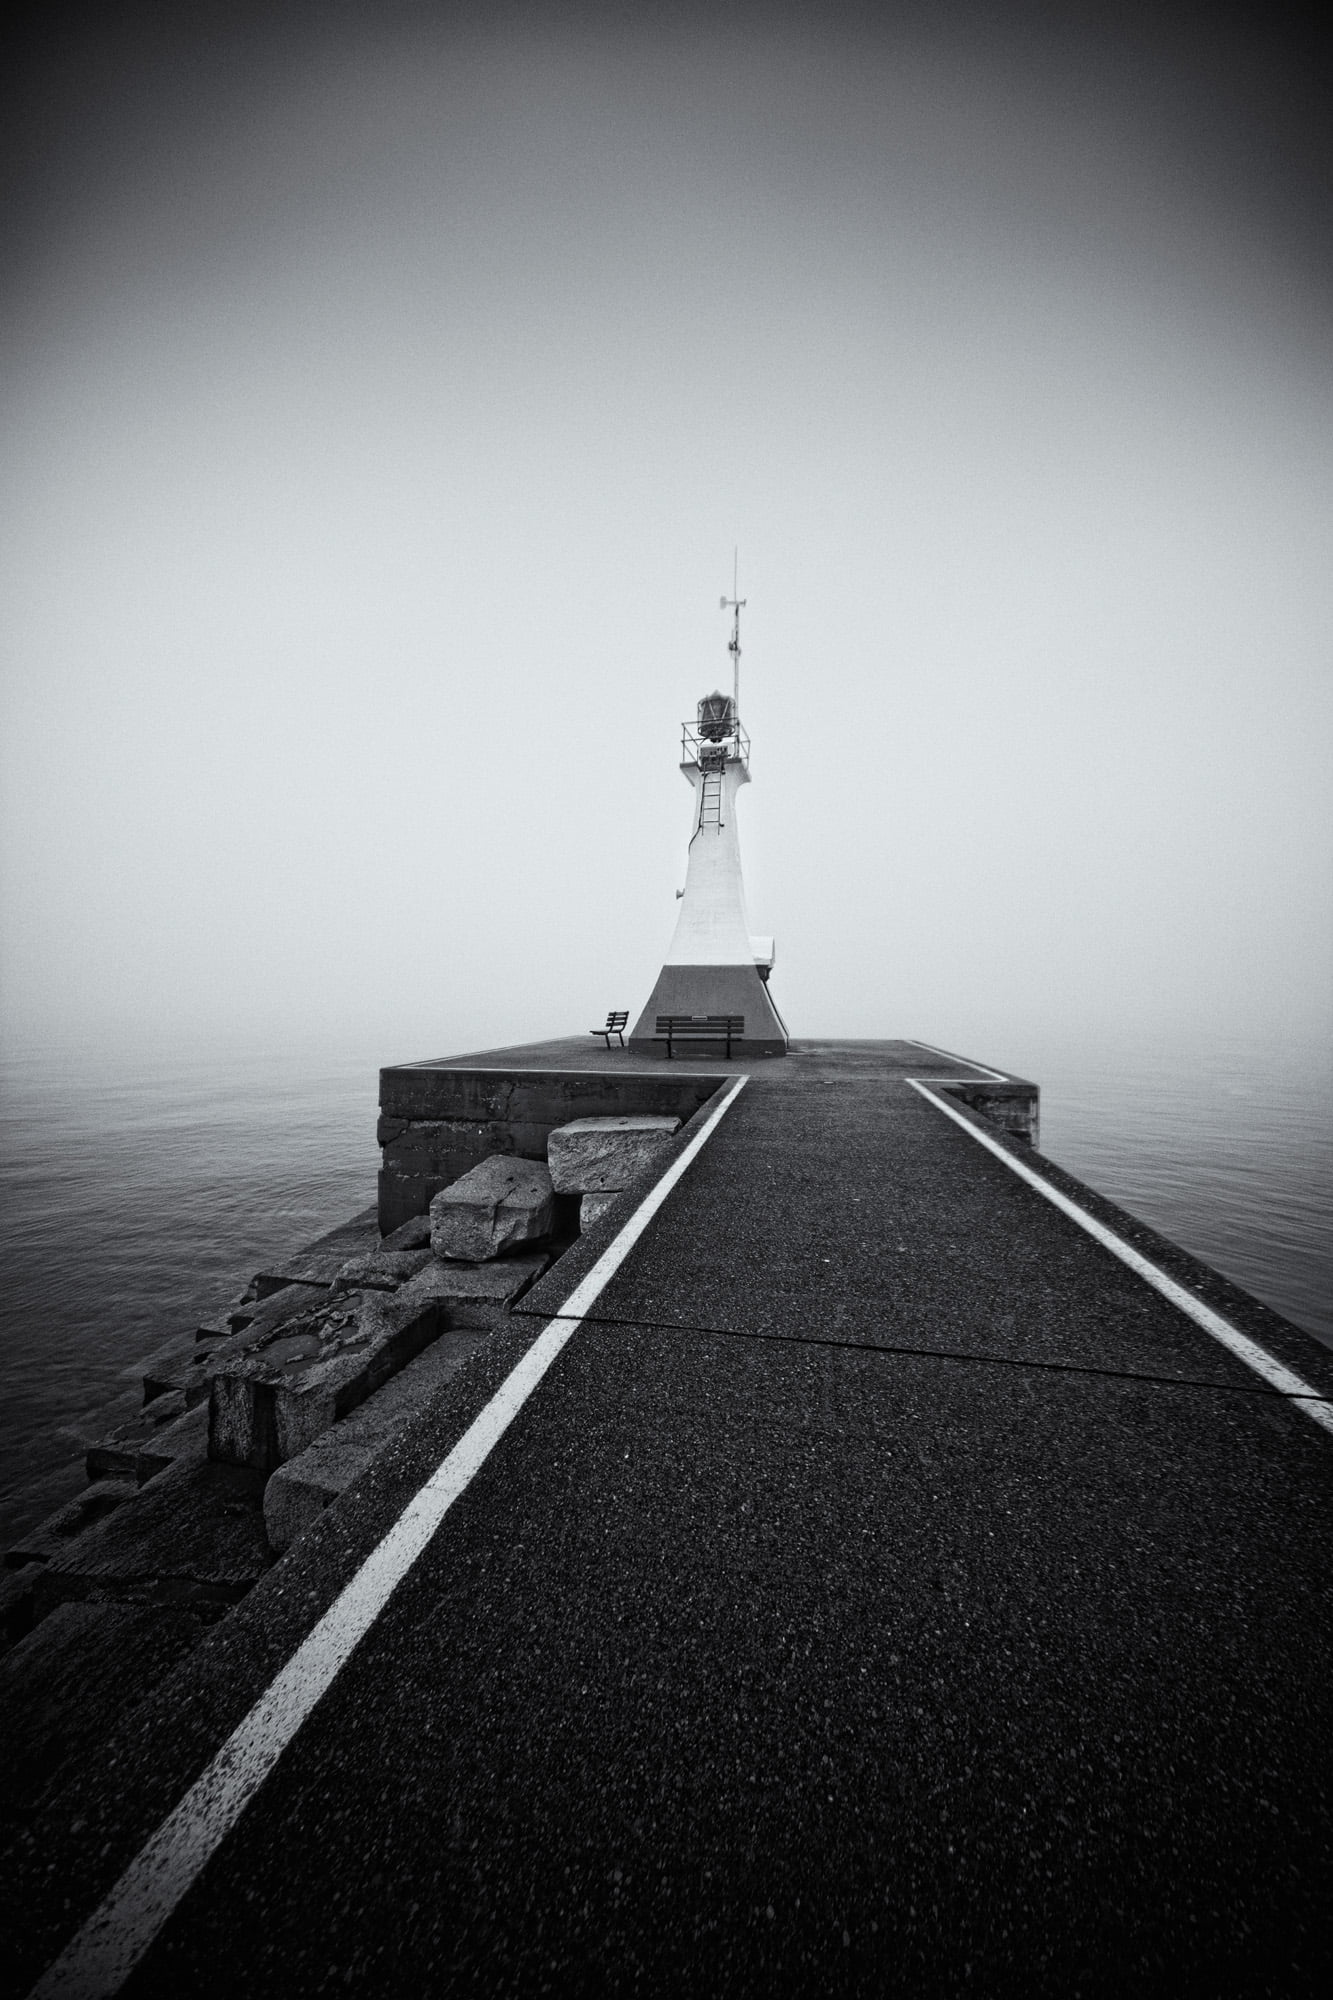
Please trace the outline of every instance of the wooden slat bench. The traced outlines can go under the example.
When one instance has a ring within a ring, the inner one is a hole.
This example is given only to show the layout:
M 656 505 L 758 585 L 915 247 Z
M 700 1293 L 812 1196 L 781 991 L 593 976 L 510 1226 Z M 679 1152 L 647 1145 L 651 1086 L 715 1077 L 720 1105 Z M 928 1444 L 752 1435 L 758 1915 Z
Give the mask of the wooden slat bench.
M 743 1038 L 745 1017 L 734 1015 L 691 1016 L 687 1015 L 657 1016 L 657 1030 L 653 1040 L 666 1042 L 667 1059 L 672 1059 L 674 1042 L 695 1043 L 725 1041 L 727 1060 L 731 1058 L 732 1040 Z
M 589 1034 L 605 1036 L 605 1047 L 609 1050 L 612 1034 L 617 1035 L 621 1049 L 625 1047 L 624 1032 L 628 1017 L 627 1010 L 608 1012 L 605 1027 L 591 1029 Z

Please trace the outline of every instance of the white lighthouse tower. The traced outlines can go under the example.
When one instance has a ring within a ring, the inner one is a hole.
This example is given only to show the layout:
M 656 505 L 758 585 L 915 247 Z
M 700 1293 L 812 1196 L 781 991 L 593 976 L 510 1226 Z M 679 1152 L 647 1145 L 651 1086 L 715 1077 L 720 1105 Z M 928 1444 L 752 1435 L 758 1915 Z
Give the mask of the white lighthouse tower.
M 660 1016 L 742 1016 L 745 1025 L 731 1048 L 743 1056 L 784 1055 L 788 1037 L 767 988 L 774 957 L 773 939 L 751 933 L 741 868 L 736 811 L 738 792 L 749 780 L 749 742 L 739 716 L 740 611 L 745 601 L 734 596 L 721 602 L 734 613 L 730 642 L 733 688 L 730 696 L 717 691 L 699 700 L 696 720 L 683 724 L 681 769 L 694 791 L 693 822 L 685 886 L 672 943 L 650 997 L 630 1037 L 631 1046 L 651 1047 Z

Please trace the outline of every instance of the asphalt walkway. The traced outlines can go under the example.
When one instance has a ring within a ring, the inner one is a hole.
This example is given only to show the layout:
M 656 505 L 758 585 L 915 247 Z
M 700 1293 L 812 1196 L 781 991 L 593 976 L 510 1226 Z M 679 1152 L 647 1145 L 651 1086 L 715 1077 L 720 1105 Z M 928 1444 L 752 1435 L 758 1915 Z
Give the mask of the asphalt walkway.
M 1210 1993 L 1326 1991 L 1330 1969 L 1333 1440 L 911 1087 L 907 1076 L 960 1072 L 911 1044 L 809 1045 L 755 1072 L 129 1978 L 127 1993 Z M 581 1247 L 386 1464 L 326 1516 L 90 1771 L 74 1827 L 67 1806 L 36 1837 L 28 1878 L 33 1976 L 116 1877 L 540 1331 L 605 1239 Z M 1162 1245 L 1178 1274 L 1324 1393 L 1333 1393 L 1333 1355 Z

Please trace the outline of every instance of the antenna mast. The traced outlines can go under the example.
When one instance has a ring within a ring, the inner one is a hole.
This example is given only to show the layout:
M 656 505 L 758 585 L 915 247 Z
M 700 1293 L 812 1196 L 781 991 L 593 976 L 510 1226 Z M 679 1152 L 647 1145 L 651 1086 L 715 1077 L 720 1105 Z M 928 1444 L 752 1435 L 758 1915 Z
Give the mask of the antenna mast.
M 733 627 L 728 649 L 732 657 L 733 671 L 733 716 L 739 725 L 739 675 L 741 654 L 739 613 L 747 601 L 738 598 L 738 549 L 733 550 L 733 595 L 730 600 L 723 596 L 720 601 L 720 608 L 733 610 Z

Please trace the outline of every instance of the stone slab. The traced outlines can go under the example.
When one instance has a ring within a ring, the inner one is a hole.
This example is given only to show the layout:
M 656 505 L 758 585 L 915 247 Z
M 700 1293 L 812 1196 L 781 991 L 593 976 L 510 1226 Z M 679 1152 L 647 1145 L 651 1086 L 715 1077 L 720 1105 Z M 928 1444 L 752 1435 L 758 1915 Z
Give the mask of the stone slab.
M 363 1289 L 394 1290 L 418 1274 L 431 1260 L 432 1254 L 428 1246 L 414 1249 L 388 1250 L 381 1248 L 360 1254 L 348 1260 L 338 1271 L 333 1282 L 334 1291 L 347 1291 Z
M 261 1476 L 250 1469 L 185 1458 L 172 1465 L 44 1566 L 38 1590 L 55 1598 L 82 1597 L 95 1590 L 146 1602 L 233 1602 L 246 1593 L 272 1560 L 263 1527 Z
M 253 1338 L 318 1305 L 331 1296 L 331 1282 L 296 1281 L 264 1296 L 232 1309 L 228 1315 L 229 1339 L 232 1343 L 248 1334 Z
M 396 1240 L 400 1230 L 409 1230 L 414 1222 L 429 1221 L 428 1211 L 434 1197 L 477 1165 L 476 1157 L 460 1154 L 446 1161 L 447 1170 L 431 1175 L 405 1175 L 386 1165 L 379 1174 L 380 1211 L 384 1226 Z M 577 1204 L 577 1197 L 556 1196 L 555 1233 L 559 1234 L 561 1226 L 560 1203 L 566 1200 Z M 542 1133 L 542 1144 L 544 1148 L 546 1135 Z
M 17 1537 L 3 1555 L 6 1569 L 18 1569 L 30 1563 L 44 1564 L 63 1553 L 75 1539 L 133 1498 L 137 1489 L 132 1480 L 107 1478 L 102 1480 L 56 1510 L 40 1522 Z
M 232 1323 L 232 1316 L 247 1307 L 252 1302 L 248 1292 L 246 1298 L 240 1301 L 230 1301 L 201 1316 L 195 1330 L 195 1339 L 200 1342 L 211 1341 L 227 1337 L 235 1328 Z
M 155 1465 L 143 1460 L 143 1449 L 163 1427 L 209 1399 L 214 1361 L 245 1352 L 290 1320 L 331 1297 L 331 1287 L 297 1283 L 241 1309 L 233 1309 L 234 1329 L 224 1338 L 200 1338 L 170 1342 L 138 1367 L 143 1370 L 144 1409 L 109 1429 L 90 1446 L 87 1461 L 89 1478 L 135 1471 L 140 1478 L 150 1476 L 177 1453 L 159 1456 Z
M 203 1459 L 207 1457 L 209 1417 L 207 1400 L 191 1405 L 174 1420 L 161 1426 L 143 1441 L 136 1455 L 134 1470 L 136 1481 L 141 1485 L 182 1459 Z
M 550 1252 L 537 1250 L 479 1264 L 433 1260 L 416 1282 L 441 1303 L 447 1329 L 492 1331 L 553 1261 Z
M 293 1309 L 293 1302 L 299 1300 L 303 1289 L 306 1293 L 327 1291 L 330 1281 L 315 1280 L 302 1284 L 292 1284 L 285 1280 L 262 1287 L 256 1279 L 241 1297 L 215 1309 L 201 1318 L 195 1329 L 195 1338 L 200 1344 L 226 1338 L 252 1323 L 261 1309 Z M 274 1299 L 284 1291 L 291 1295 L 280 1307 L 273 1307 Z
M 72 1439 L 77 1436 L 84 1446 L 98 1438 L 107 1435 L 120 1426 L 141 1416 L 145 1408 L 141 1383 L 120 1391 L 94 1411 L 90 1411 L 81 1421 L 70 1426 L 68 1433 Z
M 549 1136 L 547 1158 L 553 1186 L 558 1192 L 583 1194 L 622 1190 L 660 1156 L 679 1127 L 680 1118 L 665 1114 L 638 1114 L 612 1117 L 592 1117 L 575 1120 L 554 1129 Z
M 583 1195 L 580 1204 L 580 1230 L 586 1231 L 602 1218 L 614 1205 L 619 1198 L 620 1190 L 604 1192 L 591 1192 Z
M 360 1212 L 344 1224 L 266 1264 L 255 1276 L 253 1283 L 260 1297 L 269 1296 L 289 1283 L 330 1285 L 339 1269 L 350 1257 L 379 1247 L 380 1237 L 377 1208 L 371 1207 Z
M 555 1216 L 551 1175 L 543 1162 L 498 1155 L 484 1161 L 440 1193 L 430 1202 L 431 1246 L 434 1256 L 472 1262 L 487 1261 L 539 1241 L 550 1233 Z
M 170 1391 L 157 1397 L 88 1445 L 85 1456 L 85 1468 L 90 1481 L 121 1478 L 138 1480 L 140 1455 L 151 1449 L 158 1438 L 173 1428 L 189 1408 L 201 1406 L 202 1399 L 196 1397 L 194 1406 L 187 1403 L 184 1391 Z
M 198 1401 L 207 1396 L 207 1383 L 203 1373 L 203 1363 L 207 1355 L 224 1335 L 211 1332 L 205 1334 L 201 1332 L 173 1338 L 136 1365 L 135 1371 L 141 1377 L 145 1404 L 166 1393 L 180 1392 L 185 1394 L 188 1404 Z
M 443 1303 L 429 1287 L 429 1269 L 394 1292 L 352 1292 L 332 1296 L 277 1325 L 248 1330 L 243 1344 L 210 1358 L 209 1451 L 212 1459 L 269 1472 L 307 1447 L 317 1435 L 359 1403 L 428 1344 L 446 1323 Z
M 312 1524 L 325 1507 L 353 1482 L 486 1341 L 486 1332 L 457 1330 L 441 1333 L 428 1348 L 354 1411 L 319 1436 L 306 1450 L 276 1469 L 264 1491 L 264 1517 L 269 1540 L 275 1550 L 283 1551 Z
M 179 1387 L 165 1388 L 135 1412 L 110 1425 L 88 1447 L 85 1463 L 89 1479 L 130 1475 L 142 1482 L 179 1457 L 196 1453 L 200 1436 L 206 1437 L 206 1428 L 188 1427 L 179 1421 L 189 1412 L 206 1408 L 210 1398 L 213 1367 L 231 1357 L 245 1355 L 258 1341 L 272 1336 L 285 1323 L 334 1296 L 329 1286 L 294 1284 L 232 1313 L 236 1324 L 225 1338 L 197 1339 L 193 1344 L 173 1343 L 152 1360 L 156 1374 L 173 1378 Z

